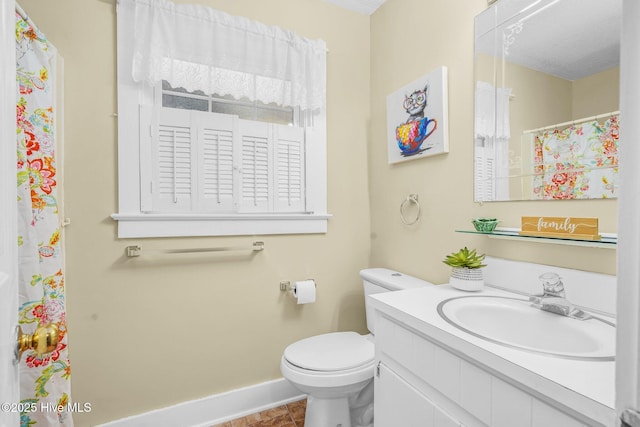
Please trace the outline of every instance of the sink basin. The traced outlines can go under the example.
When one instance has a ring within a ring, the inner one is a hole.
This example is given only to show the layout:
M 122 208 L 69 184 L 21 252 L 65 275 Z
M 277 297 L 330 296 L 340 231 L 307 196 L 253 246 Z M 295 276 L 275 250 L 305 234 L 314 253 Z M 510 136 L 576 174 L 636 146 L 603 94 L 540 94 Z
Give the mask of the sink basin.
M 442 301 L 438 306 L 438 312 L 448 323 L 465 332 L 481 339 L 512 348 L 570 359 L 610 361 L 615 359 L 615 325 L 609 321 L 595 317 L 588 320 L 579 320 L 544 311 L 531 306 L 530 302 L 522 299 L 492 296 L 466 296 L 452 298 Z

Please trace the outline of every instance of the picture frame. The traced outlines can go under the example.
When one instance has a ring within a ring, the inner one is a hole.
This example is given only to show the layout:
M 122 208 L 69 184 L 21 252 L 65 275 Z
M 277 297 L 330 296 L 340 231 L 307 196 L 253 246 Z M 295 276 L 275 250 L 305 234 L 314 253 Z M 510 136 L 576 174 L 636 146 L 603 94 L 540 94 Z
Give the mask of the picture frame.
M 443 66 L 436 69 L 404 86 L 387 96 L 387 130 L 388 162 L 391 164 L 433 156 L 449 152 L 448 130 L 448 97 L 447 68 Z

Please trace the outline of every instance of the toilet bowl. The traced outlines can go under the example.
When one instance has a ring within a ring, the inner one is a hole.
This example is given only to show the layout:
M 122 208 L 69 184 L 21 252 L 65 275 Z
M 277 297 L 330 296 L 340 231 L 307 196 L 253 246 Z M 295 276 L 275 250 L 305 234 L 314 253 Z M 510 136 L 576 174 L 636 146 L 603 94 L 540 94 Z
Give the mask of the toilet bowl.
M 371 402 L 367 401 L 358 405 L 358 397 L 367 387 L 372 388 L 373 377 L 375 365 L 375 354 L 372 335 L 365 336 L 352 332 L 337 332 L 312 337 L 297 342 L 287 347 L 281 359 L 281 371 L 284 377 L 298 389 L 308 395 L 305 427 L 355 427 L 372 425 L 373 415 L 372 407 L 367 413 L 366 408 Z M 355 410 L 359 406 L 364 408 L 360 411 Z
M 373 380 L 376 361 L 374 343 L 375 326 L 371 308 L 368 303 L 368 296 L 377 293 L 427 286 L 432 284 L 391 270 L 380 268 L 362 270 L 359 275 L 363 278 L 367 323 L 370 335 L 361 335 L 355 332 L 336 332 L 319 335 L 304 339 L 289 345 L 282 354 L 280 367 L 282 375 L 298 389 L 307 395 L 307 402 L 305 418 L 305 427 L 373 427 Z

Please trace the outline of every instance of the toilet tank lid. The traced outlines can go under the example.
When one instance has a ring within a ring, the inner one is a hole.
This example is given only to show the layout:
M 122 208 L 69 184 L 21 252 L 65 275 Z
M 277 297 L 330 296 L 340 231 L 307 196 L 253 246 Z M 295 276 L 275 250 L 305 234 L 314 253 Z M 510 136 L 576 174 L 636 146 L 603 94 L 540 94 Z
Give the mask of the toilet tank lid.
M 402 290 L 423 287 L 433 285 L 433 283 L 420 279 L 392 270 L 384 268 L 372 268 L 370 269 L 365 269 L 360 271 L 360 275 L 362 279 L 390 290 Z

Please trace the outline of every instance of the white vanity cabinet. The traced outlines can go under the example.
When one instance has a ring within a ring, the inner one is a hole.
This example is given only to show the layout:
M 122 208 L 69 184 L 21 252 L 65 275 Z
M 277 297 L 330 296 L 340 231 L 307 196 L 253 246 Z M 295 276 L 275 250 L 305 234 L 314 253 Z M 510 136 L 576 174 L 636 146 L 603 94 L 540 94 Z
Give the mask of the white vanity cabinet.
M 375 407 L 375 426 L 432 427 L 430 426 L 451 427 L 461 426 L 461 424 L 443 411 L 423 394 L 385 365 L 380 363 L 375 380 Z
M 569 427 L 601 424 L 589 420 L 579 413 L 568 414 L 569 408 L 561 408 L 542 395 L 536 395 L 499 372 L 485 367 L 457 351 L 445 348 L 422 333 L 395 319 L 391 315 L 376 311 L 376 356 L 379 362 L 375 377 L 375 427 L 426 427 L 481 426 L 504 427 Z

